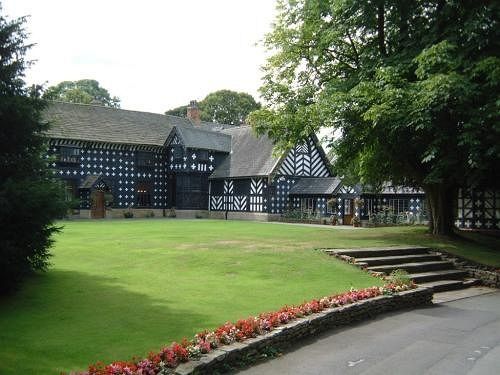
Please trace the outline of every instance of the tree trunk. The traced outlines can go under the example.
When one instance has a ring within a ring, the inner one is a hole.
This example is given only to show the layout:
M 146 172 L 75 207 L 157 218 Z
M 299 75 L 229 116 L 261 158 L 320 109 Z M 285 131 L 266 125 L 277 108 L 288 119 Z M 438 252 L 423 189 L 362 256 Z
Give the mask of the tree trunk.
M 424 187 L 424 188 L 429 206 L 429 224 L 430 230 L 433 235 L 452 235 L 453 233 L 458 192 L 458 188 L 454 186 L 440 185 L 432 185 Z

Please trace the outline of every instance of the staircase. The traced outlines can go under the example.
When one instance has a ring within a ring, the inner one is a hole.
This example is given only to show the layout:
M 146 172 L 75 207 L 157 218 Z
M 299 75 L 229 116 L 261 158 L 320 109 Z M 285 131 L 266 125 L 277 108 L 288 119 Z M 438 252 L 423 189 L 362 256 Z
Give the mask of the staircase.
M 406 270 L 413 281 L 421 286 L 432 288 L 434 292 L 439 292 L 465 288 L 479 283 L 479 280 L 467 278 L 467 272 L 456 268 L 450 261 L 443 261 L 441 257 L 428 248 L 413 246 L 408 247 L 369 248 L 357 249 L 325 249 L 325 251 L 331 255 L 337 256 L 341 255 L 352 257 L 355 265 L 365 268 L 370 271 L 383 273 L 389 275 L 393 270 L 400 269 Z

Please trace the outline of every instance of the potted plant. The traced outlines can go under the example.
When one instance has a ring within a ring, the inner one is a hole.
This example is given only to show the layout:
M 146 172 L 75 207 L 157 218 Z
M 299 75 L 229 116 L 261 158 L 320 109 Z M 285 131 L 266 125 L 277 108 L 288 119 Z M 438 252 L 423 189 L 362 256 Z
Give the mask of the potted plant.
M 131 204 L 127 207 L 127 211 L 123 212 L 124 218 L 133 218 L 134 216 L 134 214 L 131 209 L 132 208 L 132 204 Z
M 355 215 L 355 217 L 354 215 L 351 221 L 351 224 L 355 227 L 359 227 L 361 223 L 360 217 Z
M 364 200 L 364 199 L 357 197 L 359 198 L 355 198 L 354 202 L 356 207 L 361 208 L 363 208 L 365 203 Z
M 338 221 L 338 215 L 335 213 L 330 216 L 330 221 L 331 225 L 337 225 Z
M 168 217 L 173 218 L 177 217 L 176 216 L 176 207 L 171 207 L 173 208 L 170 208 L 168 215 Z

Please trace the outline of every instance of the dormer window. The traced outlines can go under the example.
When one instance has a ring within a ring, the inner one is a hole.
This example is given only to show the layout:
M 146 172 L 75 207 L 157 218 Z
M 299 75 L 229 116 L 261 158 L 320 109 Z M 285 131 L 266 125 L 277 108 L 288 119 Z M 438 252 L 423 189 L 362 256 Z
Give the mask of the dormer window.
M 175 160 L 176 159 L 182 159 L 183 155 L 183 151 L 182 146 L 178 145 L 174 145 L 172 148 L 172 154 Z

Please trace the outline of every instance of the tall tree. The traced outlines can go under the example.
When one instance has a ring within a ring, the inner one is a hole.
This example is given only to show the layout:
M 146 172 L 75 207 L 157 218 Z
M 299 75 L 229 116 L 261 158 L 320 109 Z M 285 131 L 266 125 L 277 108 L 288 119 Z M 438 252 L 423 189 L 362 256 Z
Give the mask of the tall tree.
M 65 214 L 66 207 L 60 186 L 54 182 L 43 157 L 46 152 L 46 145 L 43 133 L 49 126 L 41 121 L 41 113 L 45 104 L 39 97 L 38 88 L 27 89 L 23 80 L 25 70 L 31 63 L 25 60 L 25 53 L 32 46 L 25 44 L 26 34 L 24 28 L 25 18 L 9 21 L 2 16 L 0 6 L 0 229 L 0 294 L 11 290 L 28 274 L 36 270 L 44 270 L 48 266 L 49 248 L 52 242 L 51 236 L 59 229 L 52 224 L 54 219 Z
M 248 114 L 252 111 L 260 108 L 260 106 L 251 95 L 244 93 L 240 93 L 229 90 L 220 90 L 207 95 L 200 104 L 202 120 L 211 121 L 225 124 L 238 125 L 244 123 Z
M 265 43 L 274 53 L 265 64 L 265 82 L 260 91 L 270 107 L 250 114 L 250 122 L 258 131 L 268 133 L 283 149 L 325 125 L 340 131 L 341 137 L 333 142 L 338 170 L 354 170 L 362 183 L 377 185 L 388 180 L 394 183 L 421 187 L 425 190 L 431 213 L 430 223 L 433 234 L 451 234 L 453 226 L 457 191 L 461 186 L 492 185 L 500 181 L 498 164 L 500 160 L 500 58 L 499 3 L 487 1 L 415 1 L 409 2 L 394 0 L 280 0 L 274 29 L 266 38 Z
M 260 104 L 256 102 L 252 96 L 246 93 L 240 93 L 229 90 L 220 90 L 209 94 L 198 104 L 201 112 L 201 120 L 215 122 L 223 124 L 239 125 L 245 122 L 248 115 L 251 111 L 256 110 L 260 108 Z M 164 113 L 171 115 L 186 117 L 186 107 L 182 106 L 167 111 Z
M 98 81 L 90 79 L 82 79 L 84 80 L 72 81 L 64 81 L 54 86 L 50 86 L 43 94 L 43 99 L 67 102 L 71 103 L 92 104 L 97 104 L 109 107 L 120 108 L 120 99 L 115 96 L 111 97 L 109 93 L 105 88 L 101 87 Z

